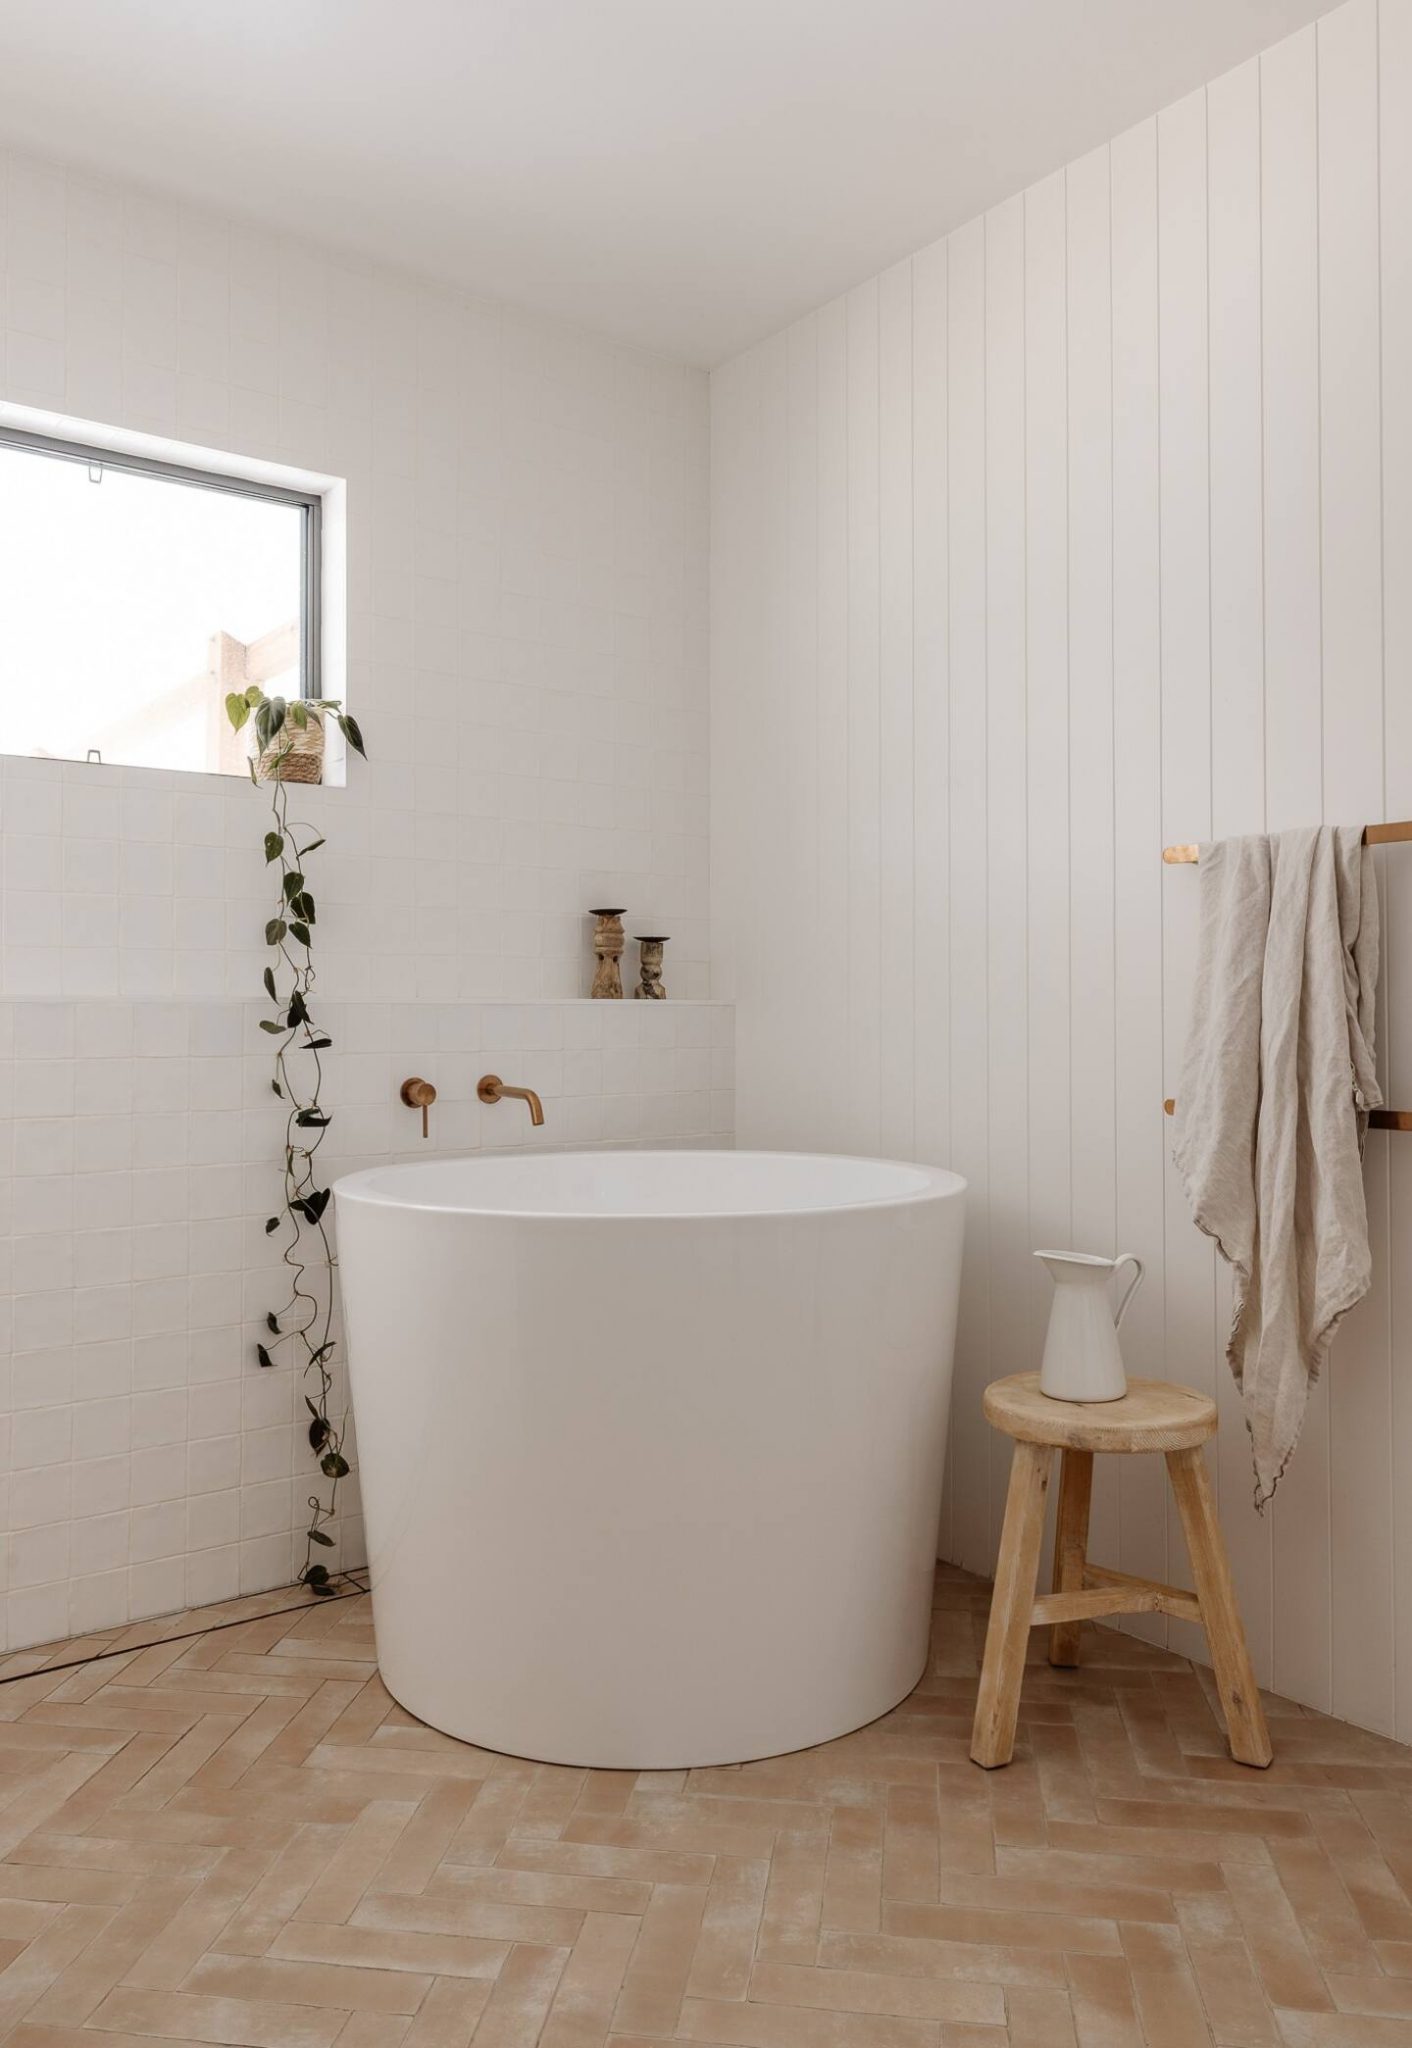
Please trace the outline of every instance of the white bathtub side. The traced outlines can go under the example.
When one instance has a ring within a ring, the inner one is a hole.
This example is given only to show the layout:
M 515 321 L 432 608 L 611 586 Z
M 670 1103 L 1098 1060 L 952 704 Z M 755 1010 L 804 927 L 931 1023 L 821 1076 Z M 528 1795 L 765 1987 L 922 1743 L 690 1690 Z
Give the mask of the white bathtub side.
M 800 1215 L 656 1219 L 474 1216 L 339 1198 L 340 1248 L 380 1661 L 390 1691 L 423 1720 L 487 1747 L 568 1764 L 647 1769 L 743 1760 L 823 1741 L 882 1714 L 915 1684 L 925 1660 L 962 1234 L 960 1195 Z

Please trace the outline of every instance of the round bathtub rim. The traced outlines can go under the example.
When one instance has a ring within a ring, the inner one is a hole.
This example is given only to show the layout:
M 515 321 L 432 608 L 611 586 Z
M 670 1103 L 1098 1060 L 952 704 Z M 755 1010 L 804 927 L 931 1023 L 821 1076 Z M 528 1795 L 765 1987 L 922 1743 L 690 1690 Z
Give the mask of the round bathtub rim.
M 397 1160 L 358 1170 L 337 1179 L 331 1189 L 338 1202 L 391 1212 L 463 1216 L 480 1220 L 569 1223 L 589 1225 L 687 1223 L 704 1226 L 753 1222 L 788 1222 L 919 1207 L 965 1197 L 969 1183 L 953 1169 L 878 1155 L 763 1148 L 618 1147 L 584 1146 L 498 1154 L 471 1152 L 424 1160 Z M 569 1160 L 633 1158 L 639 1156 L 696 1160 L 715 1157 L 746 1160 L 807 1160 L 846 1166 L 888 1167 L 922 1179 L 923 1184 L 897 1193 L 807 1207 L 705 1209 L 665 1208 L 608 1210 L 518 1207 L 505 1203 L 442 1202 L 391 1195 L 369 1184 L 404 1167 L 490 1162 L 499 1159 Z

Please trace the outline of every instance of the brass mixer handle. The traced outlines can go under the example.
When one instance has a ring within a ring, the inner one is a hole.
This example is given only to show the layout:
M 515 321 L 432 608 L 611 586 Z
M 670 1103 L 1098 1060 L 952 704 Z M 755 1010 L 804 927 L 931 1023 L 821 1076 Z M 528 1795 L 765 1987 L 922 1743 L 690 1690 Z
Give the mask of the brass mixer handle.
M 420 1109 L 422 1120 L 422 1135 L 424 1139 L 429 1135 L 428 1110 L 437 1098 L 437 1091 L 434 1085 L 418 1076 L 405 1079 L 399 1091 L 402 1102 L 409 1107 Z

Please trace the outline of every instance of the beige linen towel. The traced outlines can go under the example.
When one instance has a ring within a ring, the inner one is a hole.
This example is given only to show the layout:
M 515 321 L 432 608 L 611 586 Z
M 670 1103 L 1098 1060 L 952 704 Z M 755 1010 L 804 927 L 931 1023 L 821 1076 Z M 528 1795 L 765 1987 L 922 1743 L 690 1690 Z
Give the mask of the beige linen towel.
M 1371 1272 L 1361 1161 L 1367 1111 L 1382 1103 L 1374 1071 L 1374 1011 L 1380 937 L 1374 868 L 1358 827 L 1325 827 L 1214 842 L 1199 849 L 1200 935 L 1192 1020 L 1179 1081 L 1174 1155 L 1195 1219 L 1235 1269 L 1235 1309 L 1226 1355 L 1243 1396 L 1255 1463 L 1257 1506 L 1269 1500 L 1297 1442 L 1308 1396 L 1340 1319 L 1367 1291 Z

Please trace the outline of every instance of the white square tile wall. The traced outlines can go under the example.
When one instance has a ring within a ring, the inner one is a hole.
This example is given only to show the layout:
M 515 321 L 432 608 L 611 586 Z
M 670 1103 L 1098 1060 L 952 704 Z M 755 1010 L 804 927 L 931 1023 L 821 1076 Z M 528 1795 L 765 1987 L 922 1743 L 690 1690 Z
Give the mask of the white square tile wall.
M 279 1302 L 278 1252 L 262 1223 L 277 1205 L 281 1113 L 269 1094 L 270 1060 L 257 1026 L 262 1007 L 229 1001 L 143 1002 L 0 1002 L 0 1088 L 10 1140 L 3 1179 L 0 1399 L 0 1582 L 9 1648 L 281 1583 L 303 1559 L 304 1498 L 312 1481 L 300 1384 L 292 1369 L 260 1370 L 253 1358 L 265 1311 Z M 324 1100 L 334 1113 L 321 1179 L 398 1157 L 587 1144 L 731 1144 L 732 1012 L 725 1004 L 629 1002 L 500 1004 L 326 1003 L 317 1014 L 334 1039 Z M 539 1090 L 547 1124 L 533 1132 L 520 1102 L 481 1106 L 474 1083 L 487 1070 Z M 439 1089 L 426 1142 L 396 1089 L 414 1071 Z M 340 1562 L 362 1560 L 356 1486 L 345 1487 Z
M 419 1070 L 438 1082 L 433 1149 L 528 1141 L 516 1104 L 484 1112 L 471 1099 L 477 1074 L 493 1067 L 545 1094 L 545 1143 L 731 1142 L 730 1013 L 707 1005 L 706 380 L 701 374 L 25 157 L 0 157 L 0 400 L 337 475 L 348 482 L 349 695 L 373 754 L 342 790 L 300 792 L 296 810 L 329 838 L 317 861 L 320 991 L 338 1046 L 329 1074 L 341 1163 L 417 1150 L 395 1083 Z M 290 1573 L 308 1470 L 292 1377 L 255 1368 L 250 1351 L 266 1299 L 270 1248 L 262 1234 L 277 1143 L 255 1018 L 270 886 L 261 860 L 262 796 L 235 780 L 5 758 L 0 764 L 0 1050 L 4 1110 L 0 1406 L 0 1586 L 10 1647 L 279 1582 Z M 667 1005 L 588 1005 L 590 904 L 627 904 L 629 930 L 669 931 Z

